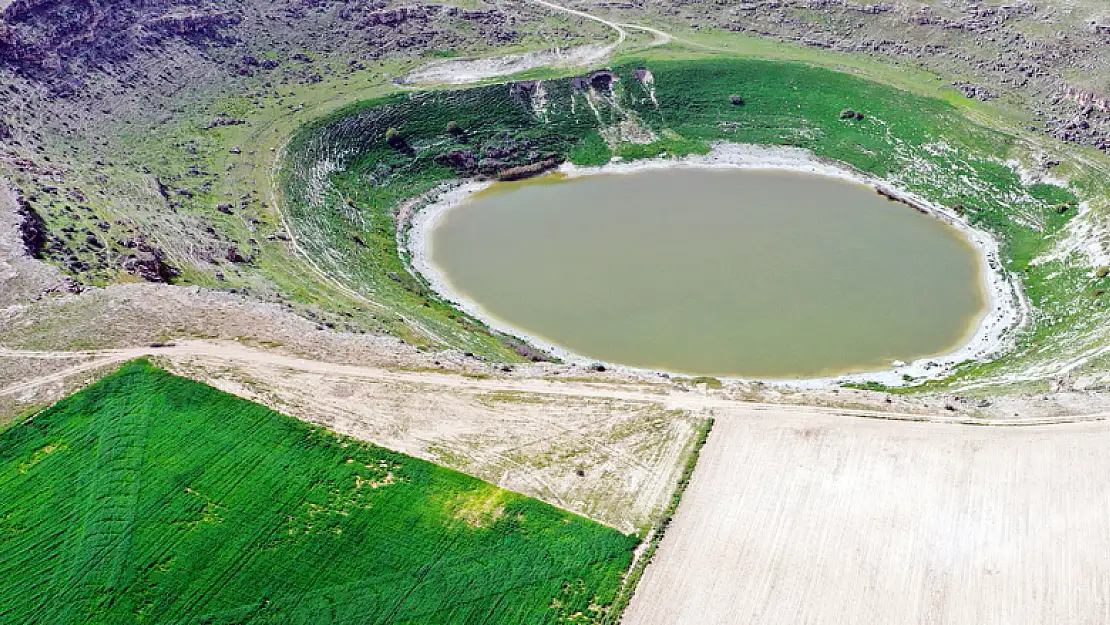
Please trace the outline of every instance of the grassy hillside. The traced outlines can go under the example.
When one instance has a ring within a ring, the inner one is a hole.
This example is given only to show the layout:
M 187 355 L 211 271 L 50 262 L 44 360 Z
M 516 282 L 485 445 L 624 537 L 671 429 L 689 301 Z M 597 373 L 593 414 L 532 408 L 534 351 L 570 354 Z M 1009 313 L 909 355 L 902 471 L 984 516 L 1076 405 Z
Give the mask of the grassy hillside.
M 117 373 L 23 423 L 0 432 L 0 624 L 45 623 L 192 623 L 219 624 L 524 623 L 593 622 L 603 617 L 629 564 L 636 540 L 598 524 L 432 464 L 332 434 L 189 380 L 177 378 L 141 362 L 127 365 Z
M 487 86 L 463 90 L 405 94 L 357 104 L 307 126 L 291 142 L 283 179 L 284 201 L 296 235 L 319 264 L 371 298 L 410 315 L 446 344 L 503 357 L 508 350 L 478 323 L 438 300 L 421 280 L 406 271 L 396 245 L 397 210 L 406 202 L 450 180 L 490 174 L 490 166 L 516 166 L 553 154 L 581 164 L 599 164 L 616 155 L 628 159 L 706 152 L 714 141 L 797 146 L 887 180 L 958 212 L 999 239 L 1006 269 L 1020 277 L 1034 306 L 1034 322 L 1020 340 L 1023 355 L 1049 358 L 1073 346 L 1044 339 L 1065 326 L 1074 332 L 1095 331 L 1106 321 L 1107 304 L 1100 296 L 1110 278 L 1093 276 L 1092 269 L 1062 257 L 1046 263 L 1033 261 L 1053 248 L 1081 199 L 1095 198 L 1104 191 L 1104 183 L 1078 172 L 1070 189 L 1023 179 L 1010 162 L 1026 158 L 1014 136 L 974 124 L 949 103 L 842 73 L 798 63 L 732 59 L 678 61 L 627 59 L 608 81 L 590 76 Z M 390 144 L 385 136 L 392 127 L 404 141 Z

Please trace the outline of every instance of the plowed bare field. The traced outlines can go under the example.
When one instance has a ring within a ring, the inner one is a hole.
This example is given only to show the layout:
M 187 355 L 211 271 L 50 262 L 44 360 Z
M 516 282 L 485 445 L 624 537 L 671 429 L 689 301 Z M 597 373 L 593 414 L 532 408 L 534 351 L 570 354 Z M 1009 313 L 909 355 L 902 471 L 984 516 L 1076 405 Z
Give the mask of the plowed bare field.
M 729 624 L 789 625 L 904 624 L 996 625 L 1105 624 L 1110 618 L 1110 423 L 1003 428 L 864 420 L 829 415 L 736 410 L 720 414 L 677 514 L 623 621 L 626 625 Z

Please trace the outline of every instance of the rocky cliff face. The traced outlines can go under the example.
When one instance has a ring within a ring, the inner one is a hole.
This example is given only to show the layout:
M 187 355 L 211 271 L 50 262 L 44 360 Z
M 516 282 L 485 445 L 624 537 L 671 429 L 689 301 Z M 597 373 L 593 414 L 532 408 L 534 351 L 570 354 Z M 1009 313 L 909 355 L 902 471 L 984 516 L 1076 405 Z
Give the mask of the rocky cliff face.
M 45 224 L 40 215 L 36 213 L 30 205 L 21 195 L 16 195 L 16 223 L 24 249 L 27 255 L 33 257 L 39 258 L 48 239 L 48 231 Z

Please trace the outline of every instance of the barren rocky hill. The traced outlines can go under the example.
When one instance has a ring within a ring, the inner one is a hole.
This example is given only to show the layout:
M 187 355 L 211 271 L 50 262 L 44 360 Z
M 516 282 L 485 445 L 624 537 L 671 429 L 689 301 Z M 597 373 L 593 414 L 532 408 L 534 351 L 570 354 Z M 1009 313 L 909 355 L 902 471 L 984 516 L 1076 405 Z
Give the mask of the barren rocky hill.
M 211 2 L 48 0 L 16 0 L 0 6 L 0 171 L 13 182 L 26 232 L 43 231 L 27 238 L 32 253 L 59 266 L 79 283 L 102 284 L 135 278 L 161 283 L 181 276 L 183 264 L 246 263 L 251 257 L 250 244 L 221 225 L 196 215 L 198 204 L 228 212 L 223 200 L 208 202 L 215 175 L 195 135 L 152 148 L 160 164 L 135 154 L 134 146 L 159 133 L 214 130 L 248 124 L 241 114 L 244 96 L 261 108 L 258 98 L 276 98 L 288 88 L 310 92 L 321 83 L 348 81 L 358 73 L 377 83 L 390 78 L 389 67 L 442 57 L 487 53 L 492 49 L 580 43 L 604 35 L 604 28 L 579 20 L 546 23 L 547 10 L 526 5 L 509 10 L 479 1 L 453 5 L 386 2 L 320 2 L 309 0 L 216 0 Z

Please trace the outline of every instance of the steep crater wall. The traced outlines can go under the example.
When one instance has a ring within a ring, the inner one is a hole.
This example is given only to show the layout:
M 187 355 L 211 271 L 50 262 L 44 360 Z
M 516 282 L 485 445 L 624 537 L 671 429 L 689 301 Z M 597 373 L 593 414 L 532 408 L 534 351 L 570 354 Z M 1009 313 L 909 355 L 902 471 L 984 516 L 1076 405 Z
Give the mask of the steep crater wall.
M 1014 341 L 1007 362 L 1024 364 L 1078 348 L 1076 331 L 1085 331 L 1093 342 L 1107 314 L 1105 301 L 1094 298 L 1102 283 L 1080 257 L 1037 262 L 1050 251 L 1080 202 L 1073 191 L 1037 180 L 1037 172 L 1017 172 L 1007 163 L 1016 157 L 1014 138 L 972 124 L 945 103 L 831 71 L 796 64 L 745 60 L 636 63 L 564 79 L 514 82 L 462 90 L 405 94 L 352 106 L 305 128 L 290 142 L 281 184 L 292 233 L 306 253 L 326 270 L 375 301 L 410 315 L 445 344 L 502 357 L 507 353 L 494 334 L 434 295 L 419 275 L 410 273 L 396 241 L 412 215 L 444 189 L 467 180 L 510 178 L 537 173 L 564 160 L 597 166 L 617 157 L 626 160 L 705 153 L 718 141 L 800 147 L 946 209 L 968 224 L 991 234 L 999 241 L 1001 271 L 1019 277 L 1034 308 L 1031 322 Z M 1049 328 L 1069 329 L 1069 342 L 1046 344 L 1041 340 Z M 957 373 L 964 378 L 982 375 L 985 365 L 969 363 Z

